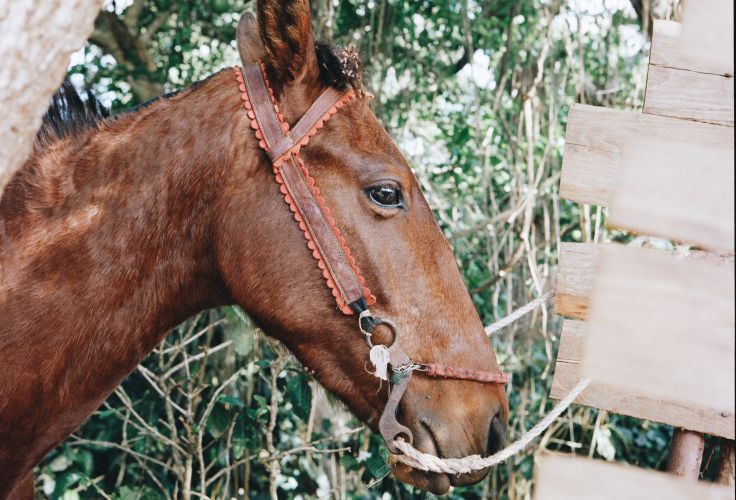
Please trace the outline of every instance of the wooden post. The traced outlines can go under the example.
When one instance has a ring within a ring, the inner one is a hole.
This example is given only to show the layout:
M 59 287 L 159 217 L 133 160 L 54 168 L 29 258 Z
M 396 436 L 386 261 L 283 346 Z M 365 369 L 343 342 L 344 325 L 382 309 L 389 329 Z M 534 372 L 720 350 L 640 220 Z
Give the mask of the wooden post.
M 688 480 L 697 481 L 699 478 L 700 469 L 704 448 L 704 438 L 703 434 L 683 429 L 676 429 L 670 447 L 670 454 L 667 466 L 667 470 L 672 473 Z
M 736 484 L 735 473 L 736 459 L 734 449 L 734 441 L 730 440 L 722 439 L 720 441 L 720 457 L 718 467 L 717 483 L 724 484 L 732 487 Z

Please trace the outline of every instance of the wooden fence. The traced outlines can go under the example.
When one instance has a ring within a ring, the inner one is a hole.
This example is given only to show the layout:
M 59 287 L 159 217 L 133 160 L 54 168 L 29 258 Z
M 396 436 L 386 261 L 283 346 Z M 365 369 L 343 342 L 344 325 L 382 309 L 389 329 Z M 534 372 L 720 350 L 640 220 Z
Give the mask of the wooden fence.
M 683 24 L 655 20 L 643 113 L 576 105 L 571 110 L 568 123 L 560 193 L 566 199 L 608 208 L 608 225 L 636 233 L 688 244 L 666 249 L 646 249 L 639 245 L 571 243 L 561 245 L 555 313 L 565 316 L 551 397 L 561 398 L 584 377 L 593 381 L 575 402 L 613 412 L 672 425 L 677 429 L 670 449 L 669 471 L 682 477 L 604 462 L 553 455 L 539 458 L 535 496 L 538 500 L 630 498 L 634 499 L 733 498 L 734 380 L 734 143 L 733 8 L 732 0 L 692 0 L 686 3 Z M 703 450 L 703 433 L 721 437 L 720 485 L 697 481 Z

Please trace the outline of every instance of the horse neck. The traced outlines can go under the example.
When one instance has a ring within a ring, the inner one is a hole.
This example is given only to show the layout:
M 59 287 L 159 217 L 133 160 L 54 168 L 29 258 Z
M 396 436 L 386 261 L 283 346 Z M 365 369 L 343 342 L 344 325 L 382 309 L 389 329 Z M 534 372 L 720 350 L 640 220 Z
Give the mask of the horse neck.
M 244 151 L 247 127 L 234 80 L 229 72 L 219 73 L 196 88 L 157 102 L 139 112 L 101 123 L 98 129 L 76 138 L 63 140 L 45 152 L 35 155 L 11 184 L 0 205 L 0 217 L 5 227 L 0 227 L 0 385 L 0 428 L 14 429 L 15 419 L 38 417 L 64 412 L 63 424 L 46 422 L 41 448 L 50 446 L 76 427 L 161 339 L 167 330 L 195 312 L 230 300 L 218 274 L 211 247 L 216 199 L 230 173 L 238 151 Z

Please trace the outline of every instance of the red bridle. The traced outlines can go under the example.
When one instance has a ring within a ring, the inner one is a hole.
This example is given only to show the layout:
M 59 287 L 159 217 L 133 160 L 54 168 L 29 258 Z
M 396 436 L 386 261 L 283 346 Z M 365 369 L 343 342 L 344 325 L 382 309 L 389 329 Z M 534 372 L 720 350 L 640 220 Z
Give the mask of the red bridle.
M 372 315 L 368 307 L 376 302 L 376 298 L 365 285 L 364 279 L 319 190 L 299 154 L 300 149 L 308 144 L 310 139 L 339 108 L 358 97 L 353 89 L 343 92 L 327 87 L 291 129 L 281 114 L 266 77 L 265 66 L 261 63 L 235 68 L 235 75 L 250 122 L 260 146 L 268 155 L 275 177 L 285 200 L 304 234 L 307 243 L 341 311 L 347 315 L 358 314 L 358 325 L 371 349 L 370 358 L 379 370 L 380 359 L 390 367 L 392 372 L 390 396 L 379 421 L 379 429 L 389 450 L 397 455 L 401 453 L 392 443 L 400 436 L 412 443 L 413 437 L 411 431 L 396 420 L 396 411 L 414 370 L 432 377 L 505 384 L 510 380 L 507 374 L 447 366 L 442 364 L 413 362 L 400 347 L 399 332 L 395 324 L 389 320 Z M 392 330 L 393 338 L 390 345 L 373 345 L 371 340 L 375 327 L 382 325 Z

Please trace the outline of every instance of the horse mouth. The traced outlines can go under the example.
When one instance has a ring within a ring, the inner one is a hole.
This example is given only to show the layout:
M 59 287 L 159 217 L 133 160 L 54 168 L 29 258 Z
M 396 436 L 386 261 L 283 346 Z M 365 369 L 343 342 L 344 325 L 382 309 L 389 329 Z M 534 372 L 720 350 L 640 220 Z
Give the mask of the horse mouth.
M 446 495 L 452 486 L 464 486 L 477 483 L 487 476 L 489 468 L 465 474 L 452 474 L 428 472 L 415 469 L 400 462 L 396 462 L 393 466 L 394 476 L 401 481 L 412 485 L 425 491 L 438 495 Z M 442 448 L 431 426 L 425 422 L 420 422 L 419 428 L 414 433 L 414 447 L 423 452 L 440 457 L 444 457 Z
M 410 484 L 418 488 L 436 495 L 443 495 L 448 492 L 452 484 L 451 478 L 448 474 L 442 473 L 427 472 L 415 469 L 400 462 L 396 462 L 392 466 L 395 477 L 405 483 Z M 420 426 L 414 433 L 414 441 L 413 445 L 420 451 L 441 457 L 442 456 L 440 447 L 434 433 L 429 425 L 420 421 Z

